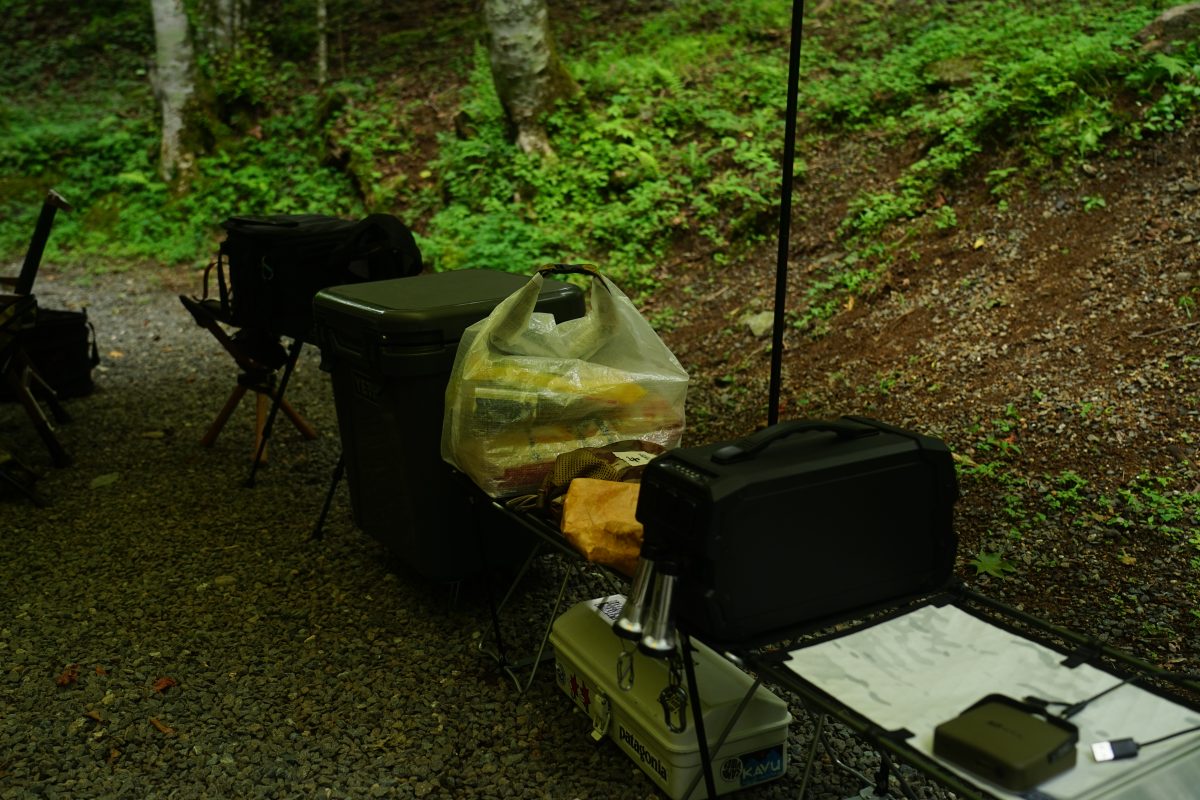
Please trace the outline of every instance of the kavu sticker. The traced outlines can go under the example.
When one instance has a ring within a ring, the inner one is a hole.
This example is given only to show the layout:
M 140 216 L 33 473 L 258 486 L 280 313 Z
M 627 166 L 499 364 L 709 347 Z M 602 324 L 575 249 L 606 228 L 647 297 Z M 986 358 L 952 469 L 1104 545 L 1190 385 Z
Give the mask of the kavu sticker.
M 782 745 L 776 745 L 765 749 L 741 755 L 738 759 L 729 759 L 722 767 L 722 775 L 725 776 L 725 770 L 731 761 L 740 762 L 740 786 L 745 787 L 753 785 L 780 777 L 784 772 L 784 761 Z M 739 780 L 737 776 L 729 780 Z

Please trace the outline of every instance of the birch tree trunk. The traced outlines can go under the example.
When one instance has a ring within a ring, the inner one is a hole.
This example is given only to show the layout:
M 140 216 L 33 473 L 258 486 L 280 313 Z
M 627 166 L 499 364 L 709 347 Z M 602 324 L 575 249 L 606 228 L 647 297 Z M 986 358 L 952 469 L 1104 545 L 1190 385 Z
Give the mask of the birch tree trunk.
M 244 17 L 247 10 L 248 0 L 203 0 L 198 6 L 198 14 L 201 20 L 197 24 L 197 38 L 202 44 L 205 51 L 212 54 L 229 55 L 237 52 L 244 26 Z
M 323 85 L 327 82 L 328 70 L 327 16 L 327 7 L 326 0 L 316 0 L 317 30 L 317 75 L 318 85 Z
M 240 0 L 216 0 L 212 6 L 212 41 L 218 53 L 232 53 L 238 46 L 238 39 L 241 34 L 241 19 L 242 5 Z
M 546 0 L 483 0 L 483 12 L 489 35 L 489 54 L 494 84 L 515 135 L 515 141 L 523 152 L 552 156 L 553 152 L 541 121 L 542 116 L 551 109 L 555 101 L 578 94 L 579 89 L 559 59 L 549 27 Z
M 171 183 L 190 173 L 193 165 L 193 155 L 184 144 L 184 111 L 195 90 L 194 77 L 194 58 L 187 17 L 182 0 L 151 0 L 156 49 L 155 72 L 155 90 L 161 109 L 162 131 L 160 155 L 160 173 L 165 181 Z

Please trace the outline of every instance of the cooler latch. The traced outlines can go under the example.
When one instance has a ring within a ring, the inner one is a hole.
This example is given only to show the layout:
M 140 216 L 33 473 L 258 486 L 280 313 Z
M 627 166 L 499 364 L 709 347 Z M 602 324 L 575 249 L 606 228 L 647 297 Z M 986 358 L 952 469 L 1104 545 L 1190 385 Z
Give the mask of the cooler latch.
M 665 726 L 672 732 L 677 734 L 685 732 L 687 726 L 686 711 L 688 700 L 688 695 L 682 684 L 682 660 L 677 653 L 672 655 L 668 661 L 668 684 L 659 695 L 658 701 L 663 710 Z
M 616 682 L 619 689 L 624 692 L 628 692 L 632 689 L 635 677 L 634 668 L 633 651 L 624 648 L 618 657 L 616 665 Z
M 611 707 L 607 695 L 597 690 L 593 694 L 589 708 L 589 712 L 592 722 L 592 729 L 591 734 L 592 738 L 598 741 L 602 739 L 607 735 L 611 719 Z

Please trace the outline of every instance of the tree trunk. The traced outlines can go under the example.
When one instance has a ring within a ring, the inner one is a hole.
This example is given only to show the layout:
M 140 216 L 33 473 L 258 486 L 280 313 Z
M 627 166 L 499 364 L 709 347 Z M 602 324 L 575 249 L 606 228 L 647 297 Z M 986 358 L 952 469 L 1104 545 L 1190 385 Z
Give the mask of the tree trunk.
M 197 46 L 207 54 L 224 56 L 236 53 L 243 35 L 249 0 L 196 0 L 188 4 L 194 7 L 193 20 L 195 27 L 194 36 Z
M 216 52 L 229 53 L 236 51 L 241 34 L 243 6 L 242 0 L 215 0 L 213 7 L 213 42 Z
M 193 156 L 182 140 L 185 126 L 184 111 L 194 92 L 194 59 L 187 17 L 182 0 L 151 0 L 156 50 L 154 84 L 161 109 L 162 131 L 160 158 L 160 173 L 166 182 L 174 182 L 190 173 L 193 165 Z
M 317 30 L 317 75 L 318 85 L 323 85 L 327 82 L 328 70 L 327 20 L 327 7 L 326 0 L 316 0 Z
M 542 116 L 552 108 L 555 101 L 572 96 L 580 91 L 558 56 L 549 27 L 546 0 L 483 0 L 483 12 L 489 35 L 489 54 L 494 84 L 514 132 L 517 145 L 525 152 L 552 156 L 553 152 L 541 121 Z

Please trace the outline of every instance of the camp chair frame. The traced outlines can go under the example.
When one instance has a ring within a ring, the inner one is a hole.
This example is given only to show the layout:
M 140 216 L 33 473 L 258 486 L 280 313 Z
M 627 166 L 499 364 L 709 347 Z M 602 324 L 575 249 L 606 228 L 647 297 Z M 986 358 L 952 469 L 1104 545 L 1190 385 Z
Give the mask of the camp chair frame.
M 0 277 L 0 287 L 12 292 L 0 294 L 0 379 L 22 406 L 49 452 L 54 466 L 63 467 L 72 463 L 72 459 L 55 434 L 54 427 L 39 403 L 38 396 L 45 402 L 55 423 L 70 422 L 70 416 L 60 403 L 55 392 L 37 371 L 25 346 L 25 339 L 36 324 L 37 302 L 32 290 L 54 219 L 58 210 L 71 211 L 71 206 L 56 190 L 50 190 L 45 198 L 20 273 L 14 278 Z

